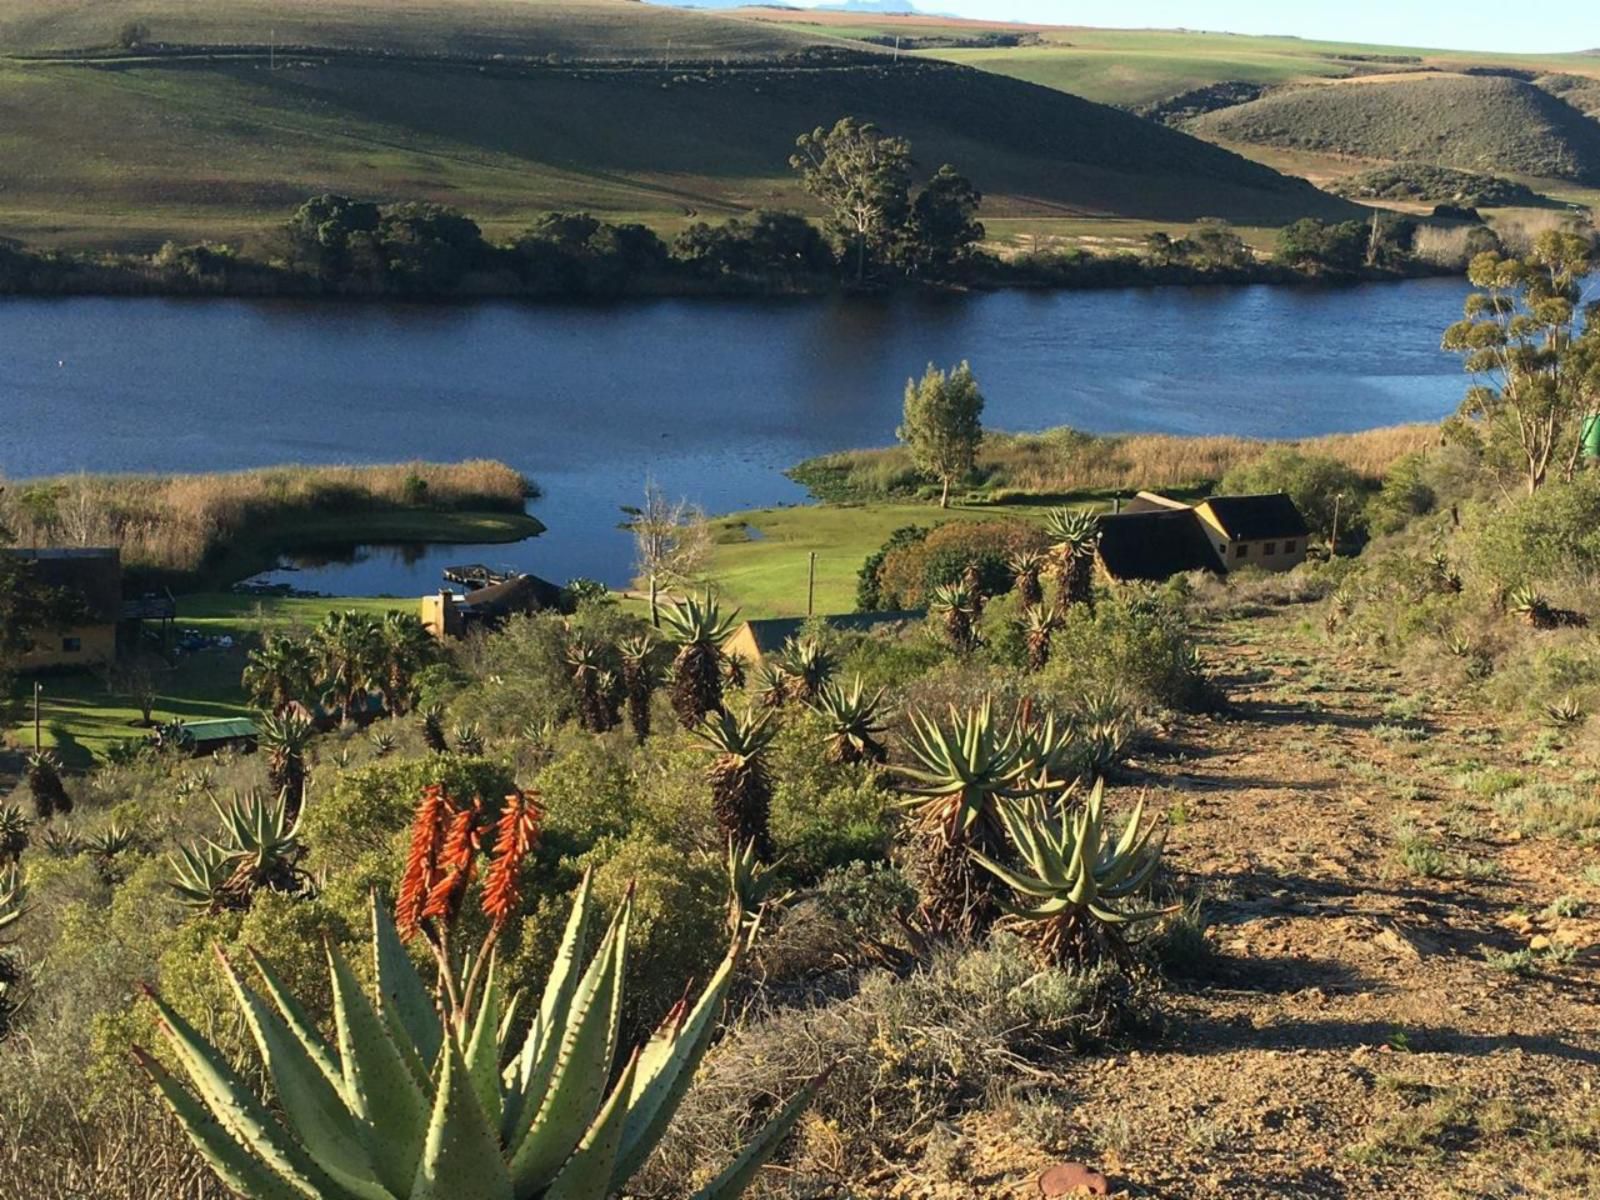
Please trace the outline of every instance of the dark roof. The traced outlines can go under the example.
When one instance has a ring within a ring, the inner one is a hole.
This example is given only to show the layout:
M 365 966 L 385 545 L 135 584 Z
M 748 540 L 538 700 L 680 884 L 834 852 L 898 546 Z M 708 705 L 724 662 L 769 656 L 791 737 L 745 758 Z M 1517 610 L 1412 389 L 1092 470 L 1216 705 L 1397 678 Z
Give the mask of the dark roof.
M 246 718 L 220 718 L 186 722 L 184 728 L 197 744 L 221 741 L 250 740 L 258 737 L 258 729 L 254 722 Z
M 561 598 L 560 588 L 533 575 L 519 575 L 503 582 L 489 585 L 466 594 L 459 602 L 464 614 L 478 617 L 493 618 L 521 612 L 530 612 L 559 607 Z
M 904 610 L 827 615 L 821 618 L 830 628 L 847 632 L 865 632 L 881 626 L 923 621 L 926 614 L 920 610 Z M 788 639 L 799 634 L 806 623 L 806 618 L 795 617 L 752 620 L 746 622 L 750 629 L 759 653 L 764 656 L 781 650 Z
M 119 621 L 122 604 L 122 579 L 119 550 L 112 548 L 43 548 L 39 549 L 13 549 L 6 552 L 32 564 L 32 573 L 41 584 L 79 597 L 87 607 L 89 623 L 110 624 Z
M 1310 530 L 1289 495 L 1280 492 L 1245 496 L 1214 497 L 1202 502 L 1211 512 L 1231 540 L 1253 541 L 1268 538 L 1292 538 L 1309 536 Z
M 1117 580 L 1163 580 L 1173 575 L 1193 570 L 1217 570 L 1221 568 L 1216 553 L 1197 515 L 1190 509 L 1148 511 L 1102 516 L 1100 522 L 1099 558 L 1108 573 Z

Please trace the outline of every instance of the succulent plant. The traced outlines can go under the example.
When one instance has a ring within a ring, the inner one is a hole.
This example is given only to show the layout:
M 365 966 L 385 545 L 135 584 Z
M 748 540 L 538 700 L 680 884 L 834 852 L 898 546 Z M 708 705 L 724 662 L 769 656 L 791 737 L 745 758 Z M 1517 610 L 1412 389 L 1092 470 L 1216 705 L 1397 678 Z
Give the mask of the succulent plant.
M 839 763 L 884 762 L 888 754 L 881 740 L 886 731 L 882 718 L 885 690 L 881 688 L 875 693 L 868 694 L 858 674 L 849 689 L 831 681 L 824 684 L 811 707 L 824 721 L 827 732 L 827 754 L 830 760 Z
M 721 662 L 724 682 L 727 689 L 741 690 L 745 687 L 750 664 L 748 657 L 738 651 L 728 652 L 724 651 L 721 656 Z
M 132 831 L 113 820 L 109 826 L 100 833 L 83 839 L 81 849 L 90 855 L 101 878 L 108 883 L 116 882 L 121 878 L 115 861 L 123 854 L 135 846 L 137 839 Z
M 37 841 L 38 847 L 45 853 L 54 858 L 72 858 L 81 851 L 82 845 L 72 827 L 66 823 L 53 823 L 45 826 L 38 836 Z
M 792 688 L 792 680 L 786 671 L 777 663 L 765 662 L 757 669 L 755 680 L 755 699 L 757 704 L 766 709 L 775 709 L 783 707 L 789 700 Z
M 1034 549 L 1021 549 L 1007 559 L 1007 568 L 1013 576 L 1015 593 L 1023 610 L 1028 610 L 1042 603 L 1043 599 L 1041 575 L 1048 561 L 1044 552 Z
M 375 758 L 384 758 L 389 756 L 397 749 L 398 743 L 395 734 L 388 730 L 376 730 L 368 738 Z
M 648 633 L 623 639 L 617 646 L 622 668 L 622 685 L 625 696 L 630 727 L 637 741 L 642 744 L 649 736 L 651 729 L 651 696 L 657 681 L 651 658 L 654 648 L 653 640 Z
M 1143 800 L 1136 805 L 1118 837 L 1110 838 L 1103 818 L 1103 782 L 1097 781 L 1083 805 L 1072 807 L 1059 798 L 1030 797 L 1000 805 L 1000 817 L 1022 865 L 1014 870 L 975 848 L 971 853 L 978 864 L 1021 898 L 1016 902 L 1000 901 L 1020 931 L 1036 943 L 1044 957 L 1052 963 L 1084 962 L 1107 950 L 1119 958 L 1125 955 L 1124 930 L 1160 914 L 1157 910 L 1128 909 L 1123 905 L 1147 886 L 1160 862 L 1161 841 L 1151 841 L 1155 826 L 1143 827 Z
M 967 592 L 970 597 L 975 620 L 981 619 L 987 598 L 983 586 L 981 570 L 977 559 L 969 559 L 964 568 L 960 577 L 960 584 Z
M 457 724 L 453 732 L 453 736 L 456 752 L 462 755 L 473 757 L 481 756 L 485 749 L 484 738 L 480 728 L 473 722 Z
M 505 993 L 494 951 L 495 940 L 515 910 L 515 897 L 495 884 L 513 879 L 532 839 L 525 806 L 508 804 L 499 818 L 483 907 L 493 923 L 480 948 L 465 961 L 453 957 L 438 927 L 452 919 L 441 914 L 409 927 L 372 902 L 375 993 L 369 998 L 333 942 L 327 945 L 337 1040 L 326 1044 L 264 958 L 254 956 L 259 992 L 225 959 L 222 965 L 276 1097 L 277 1118 L 221 1053 L 159 997 L 151 996 L 176 1059 L 189 1078 L 192 1091 L 142 1048 L 134 1054 L 214 1171 L 229 1188 L 257 1200 L 295 1197 L 368 1200 L 569 1200 L 618 1196 L 664 1134 L 712 1038 L 743 944 L 739 936 L 697 1001 L 680 1000 L 651 1039 L 616 1072 L 631 897 L 620 907 L 588 965 L 581 958 L 595 914 L 587 875 L 580 886 L 543 995 L 530 1023 L 519 1023 L 520 996 Z M 696 1195 L 702 1200 L 736 1198 L 795 1125 L 820 1083 L 814 1079 L 776 1113 L 734 1161 Z M 435 790 L 423 802 L 406 876 L 449 868 L 450 844 L 437 835 L 448 800 Z M 440 964 L 438 987 L 429 989 L 405 950 L 402 935 L 425 933 Z
M 1003 727 L 994 714 L 992 698 L 987 697 L 976 707 L 963 711 L 951 706 L 946 723 L 913 712 L 907 747 L 913 763 L 890 768 L 906 779 L 901 806 L 912 815 L 919 842 L 924 914 L 939 928 L 972 932 L 987 926 L 997 914 L 991 877 L 976 869 L 966 850 L 974 845 L 998 856 L 1004 844 L 999 812 L 1002 802 L 1061 788 L 1056 776 L 1069 743 L 1052 716 L 1039 723 L 1023 712 Z
M 946 639 L 956 651 L 963 653 L 976 647 L 978 643 L 976 624 L 977 611 L 972 594 L 962 584 L 942 584 L 935 588 L 930 599 L 930 610 L 943 618 Z
M 0 938 L 0 1043 L 8 1037 L 27 1001 L 27 975 L 20 953 Z M 26 914 L 26 890 L 18 864 L 13 862 L 0 869 L 0 936 Z
M 786 641 L 779 664 L 790 678 L 789 694 L 803 703 L 810 704 L 817 698 L 823 688 L 832 678 L 837 668 L 837 660 L 822 640 L 809 634 L 803 634 Z
M 1059 600 L 1064 608 L 1080 603 L 1093 605 L 1093 568 L 1100 535 L 1100 519 L 1093 514 L 1081 509 L 1055 508 L 1046 515 L 1046 529 L 1052 540 L 1057 560 Z
M 575 636 L 568 643 L 566 657 L 578 695 L 579 718 L 582 725 L 593 732 L 604 732 L 610 728 L 610 714 L 600 679 L 606 668 L 604 654 L 598 644 L 583 636 Z
M 304 801 L 306 778 L 305 754 L 315 733 L 315 727 L 308 713 L 300 705 L 288 705 L 281 712 L 265 714 L 258 722 L 259 744 L 267 753 L 267 768 L 269 785 L 273 793 L 285 797 L 288 819 L 292 822 L 297 818 Z
M 772 864 L 762 861 L 753 840 L 741 846 L 730 839 L 728 844 L 727 869 L 729 889 L 728 928 L 731 939 L 746 946 L 753 944 L 766 908 L 773 903 L 782 903 L 784 897 L 773 898 L 771 893 L 776 880 Z
M 1545 706 L 1545 714 L 1550 723 L 1559 728 L 1571 728 L 1583 723 L 1587 715 L 1577 698 L 1570 694 Z
M 724 618 L 714 600 L 702 603 L 690 597 L 664 608 L 660 616 L 679 648 L 672 667 L 672 703 L 680 722 L 687 728 L 694 727 L 706 714 L 720 709 L 722 705 L 721 647 L 736 627 L 737 610 Z
M 771 785 L 765 757 L 776 734 L 771 711 L 734 713 L 723 710 L 709 714 L 707 720 L 692 731 L 704 750 L 716 755 L 706 775 L 713 791 L 713 809 L 725 836 L 741 847 L 752 843 L 758 859 L 770 863 L 774 853 L 769 821 Z
M 10 863 L 0 873 L 0 933 L 18 921 L 24 913 L 27 890 L 19 866 L 15 863 Z
M 425 743 L 431 752 L 441 754 L 447 752 L 448 748 L 444 726 L 445 712 L 441 705 L 435 704 L 428 707 L 423 714 L 423 735 Z
M 177 856 L 169 860 L 173 871 L 168 881 L 185 904 L 210 911 L 248 908 L 256 892 L 264 889 L 297 895 L 306 891 L 307 881 L 297 864 L 303 850 L 297 822 L 289 822 L 283 796 L 268 801 L 255 792 L 235 797 L 226 808 L 211 800 L 221 825 L 220 838 L 180 848 Z
M 41 822 L 48 822 L 57 814 L 65 815 L 73 810 L 73 802 L 63 783 L 60 773 L 61 765 L 59 760 L 51 751 L 40 751 L 29 755 L 26 761 L 26 780 L 32 796 L 37 819 Z
M 1026 668 L 1031 672 L 1042 670 L 1048 663 L 1053 635 L 1061 626 L 1061 616 L 1055 605 L 1046 605 L 1040 602 L 1024 610 L 1022 623 L 1027 652 Z
M 21 809 L 14 805 L 0 805 L 0 866 L 17 861 L 30 845 L 30 822 Z

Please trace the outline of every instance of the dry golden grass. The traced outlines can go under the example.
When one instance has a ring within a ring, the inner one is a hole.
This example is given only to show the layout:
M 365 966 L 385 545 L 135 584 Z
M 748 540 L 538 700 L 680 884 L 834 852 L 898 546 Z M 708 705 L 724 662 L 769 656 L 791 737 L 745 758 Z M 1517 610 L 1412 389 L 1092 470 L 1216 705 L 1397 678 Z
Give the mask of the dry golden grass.
M 1187 437 L 1171 435 L 1096 436 L 1065 428 L 1034 434 L 990 434 L 979 451 L 976 474 L 997 499 L 1012 494 L 1057 495 L 1081 492 L 1180 488 L 1218 481 L 1234 468 L 1249 465 L 1271 449 L 1288 446 L 1308 455 L 1331 457 L 1375 481 L 1400 457 L 1438 442 L 1437 426 L 1417 424 L 1288 441 L 1277 441 L 1230 436 Z M 919 479 L 903 446 L 828 455 L 800 467 L 795 476 L 826 498 L 874 498 L 914 489 Z
M 401 509 L 521 511 L 528 484 L 518 472 L 499 462 L 476 460 L 454 464 L 413 463 L 378 466 L 276 467 L 229 473 L 164 476 L 105 476 L 84 474 L 19 482 L 0 492 L 0 523 L 24 545 L 116 546 L 128 565 L 178 571 L 195 571 L 221 546 L 300 519 Z

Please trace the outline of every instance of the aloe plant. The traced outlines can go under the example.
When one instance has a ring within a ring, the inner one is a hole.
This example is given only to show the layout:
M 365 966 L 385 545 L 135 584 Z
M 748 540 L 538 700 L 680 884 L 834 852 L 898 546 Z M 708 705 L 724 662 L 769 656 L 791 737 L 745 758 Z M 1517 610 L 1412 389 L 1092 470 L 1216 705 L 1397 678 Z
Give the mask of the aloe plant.
M 40 751 L 29 755 L 26 764 L 26 779 L 33 799 L 36 815 L 39 821 L 48 822 L 57 814 L 65 815 L 73 810 L 73 802 L 62 781 L 60 773 L 61 763 L 51 751 Z
M 1072 807 L 1059 798 L 1030 797 L 1001 805 L 998 813 L 1022 864 L 1017 870 L 976 849 L 970 852 L 979 865 L 1024 899 L 1019 902 L 999 901 L 1020 931 L 1036 943 L 1048 962 L 1086 961 L 1106 950 L 1121 959 L 1126 953 L 1125 930 L 1159 915 L 1159 910 L 1128 908 L 1126 903 L 1147 887 L 1161 859 L 1161 841 L 1153 838 L 1154 826 L 1143 826 L 1144 801 L 1137 803 L 1118 837 L 1109 837 L 1103 814 L 1103 782 L 1097 781 L 1083 805 Z
M 210 911 L 248 908 L 255 893 L 264 889 L 293 894 L 305 891 L 307 880 L 297 865 L 303 849 L 297 822 L 290 821 L 283 796 L 271 801 L 253 793 L 234 798 L 226 808 L 211 800 L 222 827 L 219 839 L 183 847 L 169 861 L 172 871 L 168 881 L 184 904 Z
M 1043 594 L 1040 576 L 1047 562 L 1045 554 L 1037 549 L 1025 548 L 1013 554 L 1007 561 L 1007 569 L 1011 572 L 1019 604 L 1024 611 L 1042 604 Z
M 422 726 L 424 741 L 430 751 L 438 754 L 447 753 L 449 746 L 446 738 L 444 722 L 445 712 L 441 705 L 433 704 L 424 711 Z
M 779 664 L 789 677 L 788 694 L 806 704 L 812 703 L 832 678 L 837 668 L 836 658 L 822 640 L 808 633 L 786 640 Z
M 267 751 L 267 766 L 269 785 L 273 793 L 284 797 L 289 821 L 294 821 L 303 805 L 307 774 L 305 756 L 315 732 L 315 727 L 308 713 L 299 704 L 290 704 L 279 712 L 264 714 L 258 724 L 260 746 Z
M 402 928 L 374 898 L 371 912 L 375 988 L 369 997 L 334 943 L 327 944 L 337 1040 L 325 1043 L 265 959 L 252 953 L 260 991 L 224 958 L 223 967 L 276 1098 L 276 1117 L 214 1047 L 157 995 L 151 998 L 189 1087 L 141 1048 L 134 1054 L 214 1171 L 227 1186 L 253 1200 L 594 1200 L 619 1196 L 665 1132 L 713 1036 L 743 945 L 739 935 L 696 1002 L 680 1001 L 647 1043 L 616 1074 L 631 897 L 623 903 L 586 966 L 580 957 L 596 918 L 587 875 L 580 885 L 540 1004 L 523 1021 L 519 994 L 507 994 L 493 946 L 516 904 L 506 888 L 531 843 L 523 812 L 512 812 L 512 797 L 499 819 L 483 908 L 493 922 L 476 954 L 459 961 L 448 952 L 449 909 L 421 922 L 438 962 L 438 985 L 430 990 L 403 947 Z M 740 1195 L 798 1120 L 821 1081 L 813 1079 L 780 1109 L 733 1162 L 695 1194 L 698 1200 L 725 1200 Z M 449 839 L 440 858 L 437 833 L 450 809 L 435 791 L 418 814 L 420 844 L 435 857 L 418 861 L 416 840 L 407 875 L 448 870 Z
M 1004 841 L 999 815 L 1003 802 L 1062 788 L 1059 772 L 1070 746 L 1068 732 L 1058 728 L 1053 715 L 1037 722 L 1023 710 L 1004 726 L 994 715 L 992 698 L 986 697 L 977 707 L 963 710 L 951 706 L 946 723 L 913 712 L 907 746 L 913 763 L 890 768 L 905 778 L 901 807 L 911 814 L 918 839 L 924 913 L 937 928 L 974 932 L 990 923 L 996 915 L 995 888 L 988 876 L 976 869 L 967 852 L 973 845 L 999 855 Z
M 704 603 L 690 597 L 663 610 L 662 619 L 679 647 L 672 669 L 672 703 L 680 721 L 686 727 L 693 727 L 708 713 L 721 709 L 723 693 L 721 647 L 736 627 L 737 610 L 724 617 L 715 601 L 709 599 Z
M 1062 622 L 1058 609 L 1052 604 L 1047 606 L 1040 602 L 1025 609 L 1022 620 L 1023 630 L 1027 653 L 1026 666 L 1030 672 L 1040 671 L 1048 664 L 1053 636 L 1060 629 Z
M 725 836 L 741 846 L 753 843 L 759 860 L 769 863 L 774 855 L 770 829 L 771 779 L 767 767 L 767 754 L 776 735 L 771 710 L 736 714 L 724 710 L 713 713 L 693 732 L 702 749 L 715 755 L 706 775 L 713 791 L 713 809 Z
M 604 732 L 610 728 L 609 712 L 602 688 L 601 677 L 606 671 L 604 654 L 598 644 L 581 636 L 574 636 L 567 646 L 567 660 L 578 695 L 579 718 L 583 726 L 593 732 Z
M 943 584 L 935 588 L 930 600 L 930 610 L 943 618 L 946 637 L 953 649 L 962 653 L 974 649 L 978 644 L 976 622 L 978 618 L 978 606 L 973 594 L 963 584 Z
M 861 762 L 882 763 L 887 757 L 881 738 L 887 730 L 882 720 L 884 689 L 868 694 L 858 674 L 849 690 L 833 682 L 824 684 L 811 708 L 824 720 L 827 731 L 827 755 L 831 761 L 848 764 Z
M 1057 557 L 1059 599 L 1063 609 L 1079 603 L 1093 604 L 1093 568 L 1100 537 L 1100 522 L 1098 517 L 1084 510 L 1057 508 L 1047 513 L 1046 528 L 1052 540 Z
M 640 745 L 648 738 L 651 730 L 651 696 L 656 684 L 656 673 L 651 661 L 654 645 L 653 638 L 647 633 L 623 639 L 618 645 L 618 653 L 622 667 L 622 686 L 625 694 L 630 727 Z
M 4 940 L 0 940 L 0 1041 L 4 1041 L 13 1028 L 16 1018 L 25 1006 L 27 975 L 19 952 L 11 948 Z M 0 936 L 26 913 L 26 887 L 17 864 L 13 862 L 0 871 Z
M 0 866 L 17 861 L 30 845 L 30 832 L 31 823 L 17 805 L 0 805 Z

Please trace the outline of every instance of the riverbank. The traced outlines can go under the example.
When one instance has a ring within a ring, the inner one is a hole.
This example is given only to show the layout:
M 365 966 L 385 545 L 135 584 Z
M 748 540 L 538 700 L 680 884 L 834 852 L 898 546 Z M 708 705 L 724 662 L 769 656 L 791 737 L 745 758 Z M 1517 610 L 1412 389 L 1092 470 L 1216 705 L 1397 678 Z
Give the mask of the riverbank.
M 527 498 L 538 494 L 537 486 L 503 463 L 480 460 L 453 464 L 415 463 L 381 466 L 288 466 L 237 472 L 152 476 L 78 474 L 17 481 L 0 493 L 0 526 L 12 530 L 20 544 L 117 547 L 132 589 L 157 588 L 190 591 L 225 587 L 268 569 L 290 551 L 371 543 L 511 543 L 544 532 L 544 525 L 523 510 Z
M 1137 287 L 1274 285 L 1285 286 L 1396 282 L 1460 274 L 1462 263 L 1441 264 L 1396 253 L 1387 265 L 1336 267 L 1314 262 L 1292 265 L 1270 258 L 1255 258 L 1240 240 L 1230 260 L 1173 261 L 1126 251 L 1104 255 L 1075 248 L 1050 248 L 1005 256 L 977 251 L 935 273 L 902 274 L 885 268 L 862 280 L 833 269 L 817 270 L 796 256 L 742 266 L 733 263 L 752 253 L 699 252 L 657 243 L 657 251 L 645 256 L 575 254 L 569 260 L 530 266 L 523 251 L 484 244 L 447 276 L 382 270 L 335 276 L 276 260 L 252 258 L 232 246 L 217 244 L 167 245 L 153 255 L 37 251 L 0 238 L 0 296 L 190 297 L 460 303 L 495 300 L 582 301 L 662 298 L 755 299 L 1018 289 L 1077 291 Z

